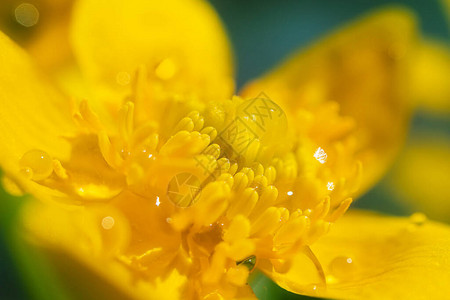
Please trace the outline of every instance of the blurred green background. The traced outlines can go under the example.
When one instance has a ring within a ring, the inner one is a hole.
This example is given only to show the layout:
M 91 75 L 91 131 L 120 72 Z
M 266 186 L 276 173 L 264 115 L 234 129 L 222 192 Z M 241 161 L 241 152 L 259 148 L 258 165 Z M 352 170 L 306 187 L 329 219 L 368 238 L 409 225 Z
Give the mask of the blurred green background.
M 314 1 L 286 0 L 282 1 L 276 0 L 210 0 L 224 22 L 234 48 L 237 70 L 237 82 L 238 88 L 251 79 L 255 78 L 273 67 L 293 51 L 306 46 L 351 20 L 376 8 L 391 4 L 399 4 L 409 7 L 417 14 L 423 34 L 449 44 L 450 40 L 449 23 L 442 2 L 429 0 L 379 1 L 346 1 L 326 0 Z M 30 286 L 24 283 L 23 274 L 28 274 L 28 280 L 34 281 L 34 287 L 41 291 L 39 299 L 65 298 L 41 265 L 42 275 L 33 278 L 30 274 L 39 269 L 39 259 L 25 249 L 13 245 L 13 221 L 20 202 L 0 191 L 2 202 L 0 206 L 0 299 L 29 299 L 28 290 Z M 389 189 L 388 176 L 356 202 L 354 207 L 374 210 L 397 215 L 408 215 L 414 212 L 414 208 L 406 205 L 399 195 Z M 450 141 L 450 119 L 448 113 L 428 113 L 424 111 L 417 111 L 414 117 L 408 143 L 413 142 L 417 137 L 425 135 L 435 135 Z M 302 299 L 306 298 L 283 291 L 265 277 L 260 275 L 255 277 L 253 286 L 260 299 Z M 25 261 L 37 268 L 32 272 L 12 259 L 18 255 L 26 257 Z M 2 21 L 1 23 L 14 27 L 19 25 Z

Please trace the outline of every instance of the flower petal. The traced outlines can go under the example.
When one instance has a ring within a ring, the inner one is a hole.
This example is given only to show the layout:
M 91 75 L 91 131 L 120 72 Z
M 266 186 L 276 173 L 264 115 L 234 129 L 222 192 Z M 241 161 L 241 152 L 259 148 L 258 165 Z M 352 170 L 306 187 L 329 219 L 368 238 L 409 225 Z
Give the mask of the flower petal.
M 42 75 L 38 73 L 27 55 L 7 37 L 0 31 L 0 136 L 0 167 L 4 169 L 6 174 L 12 176 L 19 174 L 19 161 L 23 154 L 32 149 L 39 149 L 44 150 L 51 156 L 61 159 L 67 158 L 70 150 L 69 144 L 62 137 L 69 134 L 74 129 L 68 101 L 61 93 L 51 87 Z
M 121 264 L 115 261 L 87 261 L 65 252 L 59 252 L 54 249 L 42 248 L 36 248 L 47 254 L 48 262 L 54 266 L 59 281 L 72 297 L 72 299 L 136 299 L 149 300 L 163 299 L 167 300 L 176 299 L 182 299 L 180 289 L 186 281 L 186 277 L 173 270 L 167 277 L 159 278 L 152 284 L 138 280 L 132 284 L 136 280 L 131 272 Z
M 423 212 L 432 219 L 448 222 L 450 221 L 450 150 L 450 139 L 444 136 L 440 136 L 430 132 L 425 132 L 422 136 L 416 137 L 404 150 L 395 164 L 386 181 L 391 191 L 410 207 Z
M 351 117 L 356 123 L 356 140 L 359 145 L 355 158 L 363 162 L 363 175 L 360 192 L 362 192 L 379 179 L 397 152 L 405 135 L 409 113 L 409 104 L 405 96 L 406 92 L 405 85 L 407 74 L 406 68 L 413 45 L 415 29 L 413 16 L 407 11 L 397 8 L 388 8 L 362 19 L 321 41 L 314 46 L 302 51 L 265 76 L 251 83 L 243 89 L 243 97 L 253 97 L 263 92 L 282 106 L 292 119 L 291 123 L 301 128 L 305 125 L 297 120 L 301 110 L 313 111 L 328 101 L 336 101 L 339 105 L 341 115 Z M 332 124 L 316 130 L 311 134 L 311 139 L 322 141 L 333 128 Z M 330 140 L 337 137 L 331 135 Z
M 193 92 L 205 97 L 229 97 L 232 92 L 232 68 L 229 44 L 216 14 L 206 1 L 193 0 L 185 1 L 174 0 L 162 1 L 133 0 L 129 1 L 113 0 L 102 0 L 100 1 L 80 1 L 75 10 L 72 34 L 75 53 L 83 71 L 94 84 L 116 91 L 128 91 L 130 82 L 134 80 L 136 70 L 143 64 L 147 68 L 149 78 L 153 83 L 162 84 L 177 92 Z
M 121 212 L 112 206 L 103 204 L 74 208 L 67 210 L 51 205 L 47 205 L 31 199 L 24 208 L 22 212 L 22 228 L 28 246 L 42 254 L 58 276 L 59 280 L 74 299 L 180 299 L 187 279 L 175 269 L 162 276 L 156 276 L 151 280 L 144 279 L 142 270 L 123 261 L 122 254 L 124 248 L 128 246 L 130 235 L 130 226 L 127 220 Z
M 450 86 L 449 82 L 450 74 L 450 48 L 446 43 L 430 40 L 428 41 L 423 41 L 417 49 L 414 59 L 412 63 L 410 91 L 411 97 L 416 101 L 420 108 L 436 114 L 450 114 Z
M 350 211 L 332 229 L 330 233 L 311 247 L 323 267 L 327 282 L 327 287 L 322 289 L 318 288 L 315 292 L 305 292 L 311 295 L 334 298 L 357 299 L 434 299 L 444 298 L 449 294 L 450 270 L 450 228 L 442 224 L 425 220 L 421 214 L 414 214 L 410 218 L 382 216 L 374 213 L 359 211 Z M 296 285 L 286 285 L 287 280 L 283 281 L 278 280 L 282 287 L 297 293 L 306 293 L 301 289 L 296 289 Z M 302 264 L 296 264 L 293 269 L 300 270 Z M 290 277 L 291 282 L 295 282 L 296 278 Z

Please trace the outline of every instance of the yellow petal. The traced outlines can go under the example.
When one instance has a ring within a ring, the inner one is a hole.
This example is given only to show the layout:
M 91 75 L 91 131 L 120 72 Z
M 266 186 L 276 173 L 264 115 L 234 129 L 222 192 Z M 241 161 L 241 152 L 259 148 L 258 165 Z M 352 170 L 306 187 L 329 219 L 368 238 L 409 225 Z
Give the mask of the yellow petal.
M 373 213 L 358 211 L 352 211 L 347 214 L 332 228 L 330 233 L 311 247 L 323 267 L 327 283 L 326 289 L 318 287 L 315 291 L 307 294 L 331 298 L 360 299 L 436 299 L 445 298 L 449 294 L 450 270 L 450 228 L 442 224 L 425 220 L 417 215 L 413 215 L 409 218 L 383 216 Z M 286 286 L 281 282 L 282 287 L 297 293 L 306 293 L 293 286 Z M 298 264 L 292 267 L 301 273 L 302 265 Z M 291 280 L 295 283 L 295 276 Z
M 165 276 L 156 276 L 151 281 L 143 278 L 141 273 L 131 265 L 121 259 L 124 247 L 127 247 L 130 240 L 130 225 L 121 211 L 109 205 L 101 204 L 84 207 L 79 207 L 69 211 L 53 205 L 46 205 L 30 199 L 22 210 L 23 235 L 28 246 L 38 251 L 43 255 L 54 270 L 59 280 L 68 291 L 73 299 L 180 299 L 187 279 L 175 269 L 169 270 Z
M 68 292 L 72 299 L 131 299 L 154 300 L 164 300 L 183 299 L 181 289 L 186 282 L 186 277 L 182 275 L 175 269 L 167 276 L 163 278 L 159 278 L 152 284 L 134 278 L 133 275 L 126 267 L 115 261 L 87 260 L 65 252 L 61 252 L 57 249 L 41 248 L 36 248 L 44 253 L 49 263 L 54 267 L 58 280 Z
M 401 154 L 392 171 L 387 178 L 388 186 L 401 200 L 414 209 L 425 213 L 428 217 L 445 222 L 450 222 L 450 150 L 450 142 L 448 138 L 441 137 L 434 135 L 432 137 L 426 136 L 419 137 L 409 144 Z
M 415 29 L 413 16 L 409 12 L 399 8 L 388 8 L 368 16 L 333 34 L 311 47 L 296 54 L 279 67 L 244 88 L 243 95 L 251 98 L 263 92 L 283 107 L 290 119 L 290 124 L 296 124 L 300 131 L 306 125 L 299 121 L 300 114 L 316 110 L 328 101 L 338 102 L 341 115 L 349 117 L 355 121 L 355 136 L 358 146 L 355 159 L 361 160 L 363 164 L 363 175 L 360 192 L 362 192 L 379 179 L 397 152 L 405 135 L 409 113 L 405 85 L 407 74 L 405 67 L 409 60 L 409 53 L 413 46 Z M 335 130 L 333 124 L 316 127 L 310 134 L 311 139 L 319 144 L 342 139 L 342 133 L 333 136 L 328 133 Z M 352 123 L 341 121 L 345 130 L 352 127 Z M 313 113 L 312 118 L 317 117 L 317 113 Z M 343 153 L 349 150 L 344 148 Z
M 420 108 L 424 109 L 431 112 L 441 114 L 450 114 L 450 86 L 449 82 L 450 74 L 450 48 L 446 44 L 435 41 L 423 41 L 415 53 L 412 63 L 410 91 L 412 99 L 416 101 Z
M 289 291 L 300 294 L 319 296 L 318 291 L 324 286 L 325 282 L 324 276 L 319 263 L 309 248 L 305 247 L 296 254 L 292 261 L 280 260 L 263 260 L 258 264 L 258 268 L 262 271 L 280 286 Z
M 72 132 L 73 126 L 68 100 L 55 89 L 53 89 L 42 75 L 36 71 L 28 56 L 7 37 L 0 31 L 0 136 L 0 167 L 4 169 L 7 175 L 14 176 L 20 172 L 19 162 L 22 156 L 27 152 L 34 149 L 45 150 L 52 157 L 63 159 L 68 158 L 70 146 L 62 137 Z
M 181 1 L 177 0 L 161 1 L 131 0 L 131 1 L 112 0 L 91 1 L 83 0 L 76 6 L 72 31 L 75 53 L 83 71 L 92 82 L 98 86 L 116 91 L 128 91 L 130 84 L 134 79 L 136 70 L 143 64 L 147 68 L 149 80 L 155 85 L 161 85 L 175 92 L 194 92 L 203 97 L 229 97 L 232 91 L 232 74 L 231 57 L 227 39 L 216 14 L 206 1 L 195 0 Z

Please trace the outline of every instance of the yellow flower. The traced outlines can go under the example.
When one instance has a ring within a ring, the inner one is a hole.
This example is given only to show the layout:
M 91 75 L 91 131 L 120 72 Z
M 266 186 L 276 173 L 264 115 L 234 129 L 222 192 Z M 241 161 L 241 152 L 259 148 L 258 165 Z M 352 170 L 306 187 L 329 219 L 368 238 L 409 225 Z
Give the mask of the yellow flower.
M 238 96 L 233 96 L 233 72 L 227 39 L 213 10 L 202 1 L 82 0 L 76 5 L 72 27 L 74 51 L 82 71 L 90 85 L 89 100 L 69 100 L 51 85 L 35 70 L 26 54 L 1 33 L 0 38 L 0 134 L 0 164 L 5 173 L 4 186 L 12 193 L 30 193 L 39 201 L 29 201 L 23 211 L 23 227 L 31 244 L 46 252 L 60 275 L 68 280 L 76 298 L 197 299 L 249 299 L 255 298 L 247 282 L 250 273 L 259 268 L 283 287 L 296 293 L 339 298 L 419 298 L 444 296 L 448 293 L 450 229 L 416 214 L 409 218 L 395 218 L 354 211 L 344 217 L 324 236 L 349 207 L 354 197 L 365 191 L 381 177 L 399 149 L 406 132 L 409 115 L 409 63 L 415 56 L 418 43 L 413 16 L 400 9 L 387 9 L 366 17 L 289 60 L 279 68 L 246 86 Z

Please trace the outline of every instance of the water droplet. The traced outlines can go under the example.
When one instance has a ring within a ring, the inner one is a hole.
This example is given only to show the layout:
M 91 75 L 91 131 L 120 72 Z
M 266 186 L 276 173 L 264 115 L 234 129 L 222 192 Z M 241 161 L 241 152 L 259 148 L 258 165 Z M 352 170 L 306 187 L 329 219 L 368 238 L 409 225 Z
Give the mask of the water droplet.
M 415 225 L 420 226 L 424 224 L 427 220 L 427 218 L 425 214 L 418 212 L 414 213 L 409 217 L 410 222 Z
M 335 277 L 336 279 L 340 280 L 352 278 L 354 275 L 355 270 L 355 266 L 354 262 L 352 258 L 347 256 L 340 256 L 335 258 L 330 262 L 329 268 L 331 275 Z
M 27 27 L 31 27 L 37 24 L 39 20 L 39 12 L 37 8 L 33 5 L 29 3 L 23 3 L 16 7 L 15 12 L 15 17 L 17 22 L 23 26 Z
M 23 174 L 24 174 L 31 179 L 36 180 L 40 180 L 44 179 L 48 177 L 52 174 L 53 170 L 53 162 L 51 157 L 46 152 L 38 150 L 30 150 L 22 156 L 19 162 L 19 165 Z
M 112 229 L 115 223 L 115 221 L 113 217 L 109 216 L 102 218 L 102 227 L 107 230 L 108 230 Z
M 160 205 L 160 199 L 158 195 L 156 198 L 156 204 L 155 202 L 156 206 L 158 206 Z
M 236 265 L 242 265 L 247 267 L 249 271 L 252 271 L 256 264 L 256 256 L 253 255 L 241 261 L 237 262 L 236 261 Z
M 327 159 L 327 155 L 325 151 L 320 147 L 319 147 L 314 154 L 314 157 L 322 164 L 324 164 L 325 163 Z
M 288 196 L 292 196 L 293 195 L 293 191 L 288 191 L 287 194 Z
M 418 212 L 414 213 L 409 217 L 409 222 L 410 222 L 407 227 L 407 230 L 411 232 L 414 232 L 420 228 L 427 220 L 427 218 L 425 214 Z
M 319 287 L 315 284 L 311 284 L 311 285 L 306 286 L 306 290 L 308 290 L 314 293 L 315 292 L 317 292 L 318 288 Z

